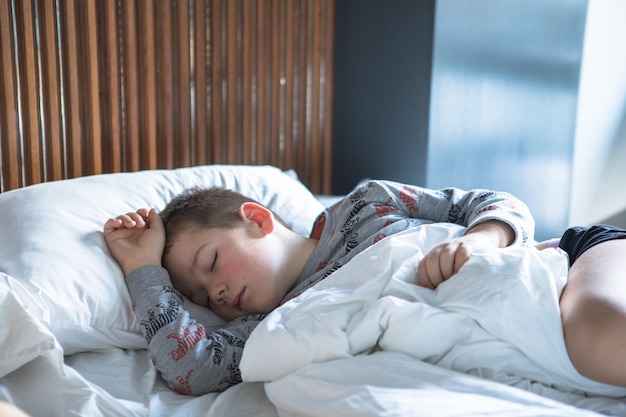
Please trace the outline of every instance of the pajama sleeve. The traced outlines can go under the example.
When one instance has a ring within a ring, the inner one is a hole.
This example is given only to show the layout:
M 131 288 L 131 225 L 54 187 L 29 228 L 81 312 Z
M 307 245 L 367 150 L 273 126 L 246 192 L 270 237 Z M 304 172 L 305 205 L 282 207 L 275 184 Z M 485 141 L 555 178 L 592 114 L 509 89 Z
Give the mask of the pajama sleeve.
M 359 190 L 353 191 L 352 199 L 358 198 L 359 193 L 369 194 L 374 200 L 378 196 L 384 196 L 385 200 L 378 201 L 378 210 L 397 211 L 398 216 L 416 218 L 433 222 L 446 222 L 458 224 L 470 228 L 480 223 L 490 220 L 499 220 L 509 225 L 515 233 L 515 240 L 512 244 L 525 244 L 534 239 L 535 222 L 527 206 L 520 200 L 509 193 L 482 189 L 478 189 L 466 191 L 456 188 L 448 188 L 437 190 L 430 189 L 389 181 L 372 181 Z
M 199 395 L 211 392 L 220 392 L 241 381 L 239 365 L 245 343 L 252 331 L 262 319 L 264 315 L 249 315 L 234 320 L 217 330 L 208 332 L 203 325 L 194 320 L 184 307 L 184 299 L 172 285 L 167 271 L 163 268 L 155 266 L 148 266 L 136 270 L 128 276 L 127 282 L 135 314 L 139 321 L 155 366 L 169 386 L 178 393 L 189 395 Z

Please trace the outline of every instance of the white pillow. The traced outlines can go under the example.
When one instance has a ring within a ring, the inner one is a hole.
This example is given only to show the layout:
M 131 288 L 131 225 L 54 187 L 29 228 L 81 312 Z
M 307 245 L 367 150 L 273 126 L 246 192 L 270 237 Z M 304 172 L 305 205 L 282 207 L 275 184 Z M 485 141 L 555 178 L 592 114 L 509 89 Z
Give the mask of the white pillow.
M 172 197 L 192 186 L 220 186 L 235 190 L 256 200 L 273 210 L 298 233 L 307 235 L 315 218 L 323 207 L 293 173 L 270 166 L 210 165 L 170 170 L 158 170 L 98 175 L 35 185 L 0 194 L 0 270 L 14 278 L 12 282 L 0 275 L 16 297 L 31 314 L 47 326 L 63 348 L 65 354 L 115 347 L 131 349 L 146 347 L 138 323 L 131 309 L 130 300 L 121 270 L 110 254 L 103 239 L 102 228 L 108 218 L 142 207 L 154 207 L 160 211 Z M 219 322 L 205 309 L 193 309 L 210 326 Z

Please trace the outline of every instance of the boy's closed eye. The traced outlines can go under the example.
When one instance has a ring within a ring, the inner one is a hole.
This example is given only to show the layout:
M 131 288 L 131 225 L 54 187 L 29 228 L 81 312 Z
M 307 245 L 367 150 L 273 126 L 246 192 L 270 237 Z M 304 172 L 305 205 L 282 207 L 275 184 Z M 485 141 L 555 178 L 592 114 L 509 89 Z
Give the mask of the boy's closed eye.
M 216 251 L 214 255 L 213 261 L 210 268 L 210 272 L 213 272 L 216 266 L 216 264 L 218 256 L 217 251 Z

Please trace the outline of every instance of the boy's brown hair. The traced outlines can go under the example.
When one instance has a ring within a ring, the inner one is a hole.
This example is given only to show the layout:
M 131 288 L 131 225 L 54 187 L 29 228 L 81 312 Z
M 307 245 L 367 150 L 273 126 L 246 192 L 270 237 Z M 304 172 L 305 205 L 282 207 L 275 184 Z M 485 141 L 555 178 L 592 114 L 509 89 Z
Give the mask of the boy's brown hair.
M 166 237 L 165 256 L 177 236 L 184 231 L 194 228 L 224 228 L 233 229 L 242 223 L 238 211 L 242 203 L 256 201 L 231 190 L 218 187 L 205 188 L 199 187 L 194 187 L 186 190 L 173 198 L 159 214 L 165 226 Z
M 239 209 L 242 204 L 247 202 L 260 203 L 235 191 L 219 187 L 204 188 L 200 187 L 194 187 L 186 190 L 172 199 L 160 213 L 165 228 L 166 238 L 166 243 L 163 257 L 167 254 L 173 242 L 180 233 L 190 229 L 202 229 L 221 228 L 232 229 L 242 225 L 242 220 L 239 214 Z M 284 223 L 275 213 L 274 215 L 279 222 Z

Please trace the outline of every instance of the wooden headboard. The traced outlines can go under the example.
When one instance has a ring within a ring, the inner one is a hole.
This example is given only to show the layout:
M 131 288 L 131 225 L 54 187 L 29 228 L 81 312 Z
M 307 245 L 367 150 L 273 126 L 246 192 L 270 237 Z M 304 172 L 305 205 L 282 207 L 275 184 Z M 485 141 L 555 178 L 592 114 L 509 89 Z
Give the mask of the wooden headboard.
M 303 181 L 316 193 L 329 193 L 331 176 L 331 110 L 333 79 L 334 0 L 0 0 L 0 153 L 1 159 L 0 192 L 36 183 L 102 173 L 211 164 L 268 164 L 295 169 Z

